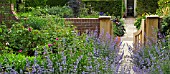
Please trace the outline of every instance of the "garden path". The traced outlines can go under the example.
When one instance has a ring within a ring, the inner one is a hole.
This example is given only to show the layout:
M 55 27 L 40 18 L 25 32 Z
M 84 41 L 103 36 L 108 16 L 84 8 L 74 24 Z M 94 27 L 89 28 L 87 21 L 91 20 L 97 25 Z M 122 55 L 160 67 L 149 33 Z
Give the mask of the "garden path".
M 133 33 L 137 31 L 137 30 L 134 25 L 135 18 L 129 17 L 131 18 L 125 18 L 124 20 L 125 26 L 124 24 L 126 31 L 126 32 L 124 36 L 122 37 L 121 38 L 122 43 L 121 46 L 122 49 L 120 51 L 121 54 L 124 50 L 124 54 L 121 66 L 122 67 L 127 66 L 125 68 L 129 70 L 130 70 L 130 74 L 135 74 L 132 69 L 133 64 L 132 63 L 130 60 L 133 60 L 129 57 L 127 56 L 130 56 L 130 51 L 128 49 L 129 44 L 133 49 Z M 124 68 L 120 68 L 120 72 L 122 69 Z M 127 70 L 126 72 L 128 72 Z

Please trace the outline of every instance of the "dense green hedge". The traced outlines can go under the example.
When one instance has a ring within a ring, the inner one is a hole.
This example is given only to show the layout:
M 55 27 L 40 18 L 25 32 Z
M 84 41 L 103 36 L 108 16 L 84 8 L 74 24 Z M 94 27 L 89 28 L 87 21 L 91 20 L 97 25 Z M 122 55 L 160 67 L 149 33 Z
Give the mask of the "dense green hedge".
M 138 15 L 141 15 L 145 13 L 149 13 L 153 14 L 157 12 L 156 11 L 158 7 L 158 2 L 157 4 L 158 0 L 138 0 L 137 2 L 137 6 L 136 10 Z
M 47 3 L 47 5 L 54 6 L 58 6 L 56 5 L 63 6 L 70 0 L 48 0 Z
M 119 16 L 121 16 L 122 6 L 122 0 L 116 0 L 114 1 L 83 1 L 84 4 L 85 2 L 86 6 L 87 6 L 91 5 L 94 10 L 97 11 L 107 13 L 110 15 Z
M 46 5 L 47 0 L 25 0 L 25 6 L 27 7 L 31 7 L 42 6 Z
M 42 6 L 46 5 L 53 6 L 63 6 L 70 0 L 25 0 L 25 4 L 27 7 L 31 7 Z

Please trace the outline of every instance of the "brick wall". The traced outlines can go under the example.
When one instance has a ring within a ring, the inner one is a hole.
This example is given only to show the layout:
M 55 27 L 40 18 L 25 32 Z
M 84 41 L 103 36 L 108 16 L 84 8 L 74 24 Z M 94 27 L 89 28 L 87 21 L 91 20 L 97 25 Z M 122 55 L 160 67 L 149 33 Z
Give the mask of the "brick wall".
M 69 22 L 75 26 L 76 26 L 76 30 L 77 30 L 81 33 L 79 34 L 86 33 L 86 31 L 90 32 L 94 32 L 96 29 L 98 31 L 98 35 L 99 35 L 100 29 L 100 22 L 99 18 L 65 18 L 65 21 L 68 22 Z

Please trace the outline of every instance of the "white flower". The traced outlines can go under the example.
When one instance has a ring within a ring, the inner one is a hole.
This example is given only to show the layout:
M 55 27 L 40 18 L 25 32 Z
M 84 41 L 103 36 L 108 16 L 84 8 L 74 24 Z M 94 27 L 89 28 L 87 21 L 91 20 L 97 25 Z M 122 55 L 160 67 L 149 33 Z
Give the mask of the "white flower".
M 6 41 L 6 45 L 9 45 L 8 41 L 7 43 Z

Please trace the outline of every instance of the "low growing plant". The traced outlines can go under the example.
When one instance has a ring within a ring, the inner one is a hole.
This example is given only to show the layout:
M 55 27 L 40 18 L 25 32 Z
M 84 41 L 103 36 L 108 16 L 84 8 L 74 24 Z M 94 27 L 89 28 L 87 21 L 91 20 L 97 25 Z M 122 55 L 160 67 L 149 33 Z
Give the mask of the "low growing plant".
M 68 41 L 67 37 L 58 38 L 54 39 L 56 43 L 54 44 L 49 44 L 43 47 L 44 50 L 39 50 L 35 51 L 34 58 L 33 62 L 29 62 L 29 60 L 27 61 L 28 60 L 21 62 L 26 66 L 22 66 L 22 68 L 16 67 L 20 64 L 13 64 L 14 66 L 14 68 L 6 69 L 4 69 L 5 65 L 3 64 L 1 64 L 0 69 L 1 70 L 0 73 L 118 73 L 119 68 L 121 63 L 121 60 L 123 56 L 123 52 L 120 56 L 120 54 L 118 54 L 118 48 L 115 47 L 115 42 L 111 40 L 109 38 L 111 36 L 107 35 L 108 38 L 110 41 L 105 42 L 95 37 L 96 33 L 93 34 L 89 35 L 77 36 L 73 37 L 73 40 L 68 42 L 67 39 Z M 11 63 L 7 62 L 6 61 L 7 64 L 12 65 Z M 36 48 L 39 49 L 43 49 L 40 47 Z M 19 59 L 20 58 L 16 58 L 15 60 Z M 40 54 L 40 58 L 39 60 L 39 56 Z M 70 44 L 69 45 L 69 46 L 66 45 Z M 17 56 L 12 56 L 15 57 Z
M 151 74 L 153 73 L 166 74 L 170 73 L 170 69 L 169 71 L 170 65 L 169 66 L 170 61 L 169 63 L 170 58 L 169 53 L 170 55 L 169 50 L 170 46 L 166 44 L 169 42 L 169 38 L 167 39 L 164 38 L 164 39 L 157 40 L 159 41 L 157 43 L 153 43 L 149 41 L 144 47 L 137 48 L 140 50 L 137 50 L 137 51 L 133 53 L 133 58 L 132 56 L 134 65 L 133 69 L 135 72 L 139 72 L 140 74 L 140 72 L 151 73 Z

